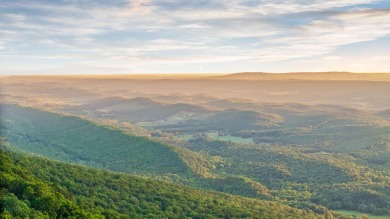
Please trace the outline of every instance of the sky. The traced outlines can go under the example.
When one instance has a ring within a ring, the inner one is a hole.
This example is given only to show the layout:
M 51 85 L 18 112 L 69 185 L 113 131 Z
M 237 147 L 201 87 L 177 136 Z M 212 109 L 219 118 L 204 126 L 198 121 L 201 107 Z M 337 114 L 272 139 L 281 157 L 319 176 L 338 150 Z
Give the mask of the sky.
M 144 73 L 205 73 L 339 71 L 362 72 L 390 72 L 390 0 L 199 0 L 195 1 L 181 0 L 37 0 L 0 0 L 0 75 L 27 74 L 117 74 Z

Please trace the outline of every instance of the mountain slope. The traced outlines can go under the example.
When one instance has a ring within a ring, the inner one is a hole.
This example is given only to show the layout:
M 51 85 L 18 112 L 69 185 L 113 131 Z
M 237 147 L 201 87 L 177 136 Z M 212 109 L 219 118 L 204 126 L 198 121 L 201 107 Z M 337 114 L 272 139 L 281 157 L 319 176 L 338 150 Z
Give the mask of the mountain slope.
M 167 144 L 153 141 L 147 138 L 127 135 L 119 131 L 100 126 L 76 117 L 66 116 L 13 105 L 1 105 L 1 134 L 19 148 L 52 158 L 116 171 L 146 175 L 203 189 L 215 190 L 248 197 L 271 200 L 277 200 L 302 209 L 310 209 L 316 212 L 324 212 L 325 208 L 316 204 L 321 204 L 333 209 L 345 209 L 367 211 L 366 205 L 374 205 L 368 209 L 371 213 L 388 214 L 387 205 L 390 201 L 385 197 L 389 194 L 388 177 L 388 172 L 385 168 L 388 153 L 381 152 L 382 157 L 372 157 L 377 165 L 383 165 L 383 171 L 362 166 L 362 162 L 368 159 L 358 159 L 347 155 L 329 153 L 318 148 L 302 147 L 296 146 L 292 147 L 272 145 L 254 145 L 236 144 L 229 142 L 212 141 L 208 139 L 194 139 L 177 144 L 187 148 L 175 146 L 167 146 L 175 141 L 166 139 Z M 359 205 L 351 205 L 360 194 L 364 197 L 370 197 L 361 200 Z M 385 141 L 383 145 L 373 145 L 374 150 L 388 147 Z M 342 194 L 337 193 L 339 187 L 348 187 Z M 370 151 L 364 150 L 364 156 L 371 156 L 372 152 L 370 148 Z M 339 202 L 345 205 L 334 205 L 333 202 Z M 332 188 L 327 193 L 326 188 Z
M 53 159 L 121 172 L 152 176 L 196 187 L 222 191 L 252 197 L 262 197 L 267 193 L 265 189 L 247 180 L 237 177 L 220 177 L 216 178 L 208 172 L 214 168 L 214 161 L 201 155 L 183 148 L 170 146 L 144 137 L 139 137 L 125 134 L 120 131 L 107 128 L 76 117 L 67 116 L 14 105 L 0 105 L 1 114 L 0 123 L 0 130 L 3 137 L 17 148 Z
M 261 201 L 223 194 L 192 189 L 152 180 L 135 177 L 123 174 L 114 173 L 63 163 L 51 161 L 46 159 L 7 152 L 1 142 L 0 157 L 1 180 L 0 201 L 0 218 L 12 217 L 59 218 L 313 218 L 320 217 L 312 212 L 295 209 L 276 202 Z
M 196 105 L 175 103 L 176 104 L 170 104 L 158 102 L 148 98 L 139 98 L 128 99 L 116 97 L 111 98 L 99 99 L 90 103 L 78 106 L 70 106 L 63 108 L 63 111 L 95 117 L 102 117 L 111 119 L 115 119 L 123 121 L 131 121 L 132 123 L 143 122 L 152 122 L 169 119 L 171 117 L 180 116 L 182 114 L 189 116 L 200 114 L 208 112 L 207 109 Z
M 259 183 L 267 188 L 269 192 L 280 200 L 284 200 L 292 206 L 306 208 L 314 204 L 319 204 L 334 210 L 341 209 L 357 210 L 363 212 L 389 216 L 390 196 L 390 172 L 386 163 L 389 158 L 387 144 L 373 146 L 373 148 L 364 152 L 364 156 L 377 153 L 377 149 L 383 156 L 375 158 L 379 165 L 367 165 L 363 159 L 355 152 L 355 157 L 340 153 L 329 153 L 316 149 L 303 146 L 249 145 L 213 140 L 206 138 L 198 138 L 187 141 L 186 147 L 194 151 L 200 151 L 204 154 L 217 157 L 224 161 L 223 165 L 210 172 L 216 175 L 223 174 L 238 175 Z
M 106 128 L 76 117 L 61 115 L 13 105 L 2 105 L 1 108 L 1 134 L 10 142 L 21 149 L 39 154 L 55 159 L 83 164 L 91 166 L 129 173 L 133 173 L 163 175 L 168 173 L 173 174 L 186 174 L 189 170 L 186 165 L 177 154 L 168 146 L 164 144 L 156 142 L 144 137 L 139 137 L 125 134 L 120 131 Z

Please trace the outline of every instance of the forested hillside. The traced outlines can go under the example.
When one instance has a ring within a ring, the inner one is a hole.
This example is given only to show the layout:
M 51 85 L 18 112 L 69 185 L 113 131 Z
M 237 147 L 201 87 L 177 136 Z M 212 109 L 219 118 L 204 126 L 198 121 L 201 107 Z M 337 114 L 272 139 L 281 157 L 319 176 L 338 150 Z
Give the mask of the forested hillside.
M 186 174 L 190 171 L 180 158 L 169 146 L 153 141 L 144 137 L 140 137 L 124 134 L 123 132 L 94 124 L 90 122 L 76 117 L 60 115 L 41 111 L 30 108 L 25 108 L 14 105 L 1 105 L 1 125 L 0 127 L 2 135 L 9 141 L 21 149 L 39 154 L 55 159 L 83 164 L 96 167 L 129 173 L 133 173 L 159 175 L 163 175 L 168 173 L 182 175 Z
M 390 203 L 390 173 L 387 167 L 389 155 L 386 140 L 362 149 L 361 147 L 353 148 L 351 154 L 333 152 L 331 147 L 327 148 L 296 145 L 244 144 L 213 140 L 206 134 L 199 134 L 186 141 L 180 141 L 173 139 L 154 139 L 127 134 L 117 129 L 99 125 L 73 116 L 67 116 L 19 106 L 2 104 L 1 109 L 1 135 L 18 149 L 55 159 L 105 169 L 127 173 L 134 173 L 178 184 L 265 200 L 275 200 L 294 207 L 313 211 L 317 213 L 326 213 L 326 207 L 333 210 L 357 210 L 362 212 L 388 215 Z
M 280 203 L 250 199 L 219 193 L 202 191 L 148 179 L 136 177 L 118 173 L 114 173 L 53 161 L 47 159 L 11 152 L 1 139 L 0 160 L 0 218 L 7 218 L 131 218 L 324 218 L 324 215 L 317 215 L 312 212 L 295 209 Z M 331 218 L 331 212 L 326 212 L 326 218 Z
M 204 137 L 190 140 L 184 145 L 192 150 L 201 152 L 210 156 L 218 157 L 225 162 L 212 172 L 218 175 L 239 175 L 260 183 L 265 186 L 274 197 L 296 207 L 316 209 L 313 203 L 323 205 L 331 209 L 345 209 L 356 210 L 369 213 L 390 215 L 390 170 L 384 166 L 367 166 L 361 158 L 357 158 L 344 154 L 327 153 L 304 146 L 256 145 L 239 144 L 231 142 L 217 141 Z
M 268 196 L 265 188 L 258 183 L 235 176 L 214 176 L 210 171 L 215 168 L 215 164 L 219 162 L 218 157 L 214 159 L 186 149 L 154 141 L 149 138 L 126 134 L 116 129 L 100 126 L 88 121 L 72 116 L 64 116 L 31 108 L 27 108 L 14 105 L 1 105 L 0 110 L 2 114 L 0 130 L 5 139 L 13 144 L 17 149 L 45 156 L 57 160 L 76 163 L 108 170 L 151 176 L 171 182 L 219 191 L 250 197 L 261 197 Z

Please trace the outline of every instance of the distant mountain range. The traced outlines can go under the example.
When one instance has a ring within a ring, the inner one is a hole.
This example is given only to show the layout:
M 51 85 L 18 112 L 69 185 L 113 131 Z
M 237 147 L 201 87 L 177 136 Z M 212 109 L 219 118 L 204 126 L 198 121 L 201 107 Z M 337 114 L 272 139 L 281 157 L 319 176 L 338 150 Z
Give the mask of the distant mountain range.
M 221 76 L 211 77 L 215 79 L 232 80 L 338 80 L 343 81 L 341 80 L 352 81 L 390 81 L 390 73 L 362 73 L 340 72 L 304 72 L 282 73 L 274 73 L 252 72 L 245 72 L 241 73 L 237 73 Z
M 390 72 L 386 73 L 360 73 L 336 71 L 330 71 L 328 72 L 290 72 L 280 73 L 258 72 L 243 72 L 228 74 L 230 73 L 221 73 L 199 74 L 188 73 L 170 74 L 126 74 L 104 75 L 47 75 L 43 76 L 33 75 L 29 76 L 23 75 L 16 75 L 0 76 L 0 79 L 7 79 L 11 78 L 15 79 L 19 78 L 28 79 L 29 81 L 42 80 L 60 79 L 60 78 L 73 80 L 72 79 L 95 81 L 99 81 L 103 79 L 107 82 L 113 82 L 124 79 L 129 80 L 184 80 L 195 80 L 199 79 L 204 80 L 278 80 L 333 80 L 340 81 L 344 80 L 349 81 L 390 81 Z

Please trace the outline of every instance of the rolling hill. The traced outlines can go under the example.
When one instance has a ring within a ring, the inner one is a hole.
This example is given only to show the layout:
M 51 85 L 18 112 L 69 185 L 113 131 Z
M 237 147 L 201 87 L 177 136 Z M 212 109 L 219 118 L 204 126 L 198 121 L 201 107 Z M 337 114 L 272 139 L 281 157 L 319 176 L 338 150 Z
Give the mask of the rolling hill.
M 226 182 L 226 177 L 222 176 L 216 177 L 209 172 L 215 167 L 215 161 L 211 158 L 192 152 L 187 149 L 158 142 L 149 138 L 126 134 L 119 130 L 100 125 L 72 116 L 67 116 L 15 105 L 3 104 L 0 108 L 1 116 L 0 131 L 2 136 L 20 150 L 51 158 L 56 160 L 75 163 L 107 170 L 151 176 L 168 181 L 171 181 L 196 187 L 228 192 L 253 197 L 264 197 L 265 189 L 239 177 L 230 176 L 228 181 L 237 183 L 235 187 Z M 238 186 L 242 191 L 234 191 Z
M 178 184 L 260 199 L 275 200 L 293 207 L 323 213 L 327 212 L 323 206 L 336 210 L 343 209 L 382 214 L 390 214 L 386 206 L 390 203 L 386 196 L 390 192 L 388 184 L 389 174 L 387 167 L 389 151 L 385 138 L 388 129 L 367 125 L 363 126 L 358 122 L 351 126 L 341 120 L 334 120 L 319 128 L 314 128 L 309 131 L 301 130 L 291 133 L 276 132 L 265 133 L 261 130 L 254 130 L 258 135 L 266 133 L 275 144 L 281 141 L 282 145 L 272 144 L 239 144 L 208 139 L 207 135 L 185 141 L 177 141 L 173 139 L 154 139 L 127 134 L 117 129 L 99 125 L 83 119 L 10 104 L 1 104 L 1 135 L 18 149 L 54 159 L 103 169 L 146 176 Z M 216 127 L 224 127 L 226 122 L 236 123 L 241 121 L 249 124 L 255 120 L 251 119 L 247 120 L 235 115 L 238 111 L 221 118 L 212 120 L 220 122 Z M 315 140 L 324 141 L 333 137 L 336 145 L 311 145 Z M 296 115 L 290 118 L 303 122 L 301 111 L 297 110 Z M 371 133 L 370 138 L 358 141 L 360 135 L 365 135 Z M 309 117 L 316 122 L 317 117 Z M 340 193 L 336 192 L 340 188 L 344 189 Z M 359 196 L 359 203 L 355 203 Z M 336 144 L 343 146 L 338 148 Z
M 124 121 L 128 121 L 133 123 L 142 122 L 151 122 L 171 120 L 178 120 L 204 113 L 210 112 L 206 108 L 189 104 L 181 103 L 176 103 L 170 104 L 158 102 L 151 99 L 138 97 L 139 98 L 128 99 L 117 97 L 112 98 L 106 98 L 92 101 L 89 103 L 78 106 L 69 106 L 62 109 L 63 111 L 67 112 L 95 117 L 99 117 Z
M 150 174 L 164 175 L 165 174 L 174 174 L 185 175 L 190 171 L 180 157 L 167 145 L 153 141 L 147 138 L 129 135 L 117 130 L 107 128 L 76 117 L 61 115 L 29 108 L 20 107 L 16 105 L 1 105 L 1 134 L 11 143 L 23 150 L 43 155 L 53 159 L 77 163 L 107 169 L 129 173 Z
M 117 173 L 108 172 L 65 163 L 57 162 L 46 159 L 18 153 L 9 152 L 9 146 L 5 146 L 1 140 L 0 151 L 0 217 L 5 218 L 323 218 L 323 215 L 319 215 L 312 212 L 296 209 L 277 202 L 262 201 L 213 192 L 208 192 L 175 185 L 153 180 Z M 332 215 L 329 211 L 326 215 Z

